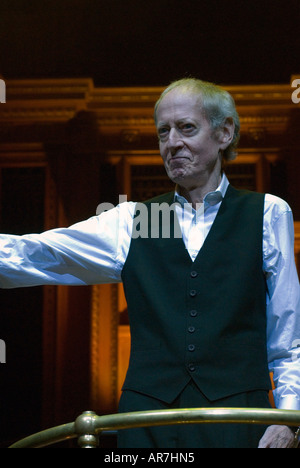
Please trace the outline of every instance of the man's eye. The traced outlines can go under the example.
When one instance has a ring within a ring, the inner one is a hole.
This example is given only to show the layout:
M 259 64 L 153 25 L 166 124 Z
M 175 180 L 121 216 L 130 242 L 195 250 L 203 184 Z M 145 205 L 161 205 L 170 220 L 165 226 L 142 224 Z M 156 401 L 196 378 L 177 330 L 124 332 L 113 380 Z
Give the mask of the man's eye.
M 159 129 L 158 132 L 159 137 L 162 138 L 166 137 L 169 131 L 169 129 L 165 127 L 163 127 Z
M 187 131 L 192 131 L 194 129 L 194 125 L 190 123 L 185 123 L 187 124 L 182 125 L 182 130 Z

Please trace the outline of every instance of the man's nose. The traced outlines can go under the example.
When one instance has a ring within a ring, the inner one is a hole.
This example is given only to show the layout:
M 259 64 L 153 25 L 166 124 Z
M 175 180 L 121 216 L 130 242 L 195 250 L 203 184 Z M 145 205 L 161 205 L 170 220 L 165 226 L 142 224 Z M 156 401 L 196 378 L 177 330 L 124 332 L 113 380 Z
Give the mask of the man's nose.
M 171 128 L 169 135 L 168 142 L 168 144 L 170 151 L 178 150 L 176 149 L 183 147 L 183 142 L 180 134 L 176 128 Z

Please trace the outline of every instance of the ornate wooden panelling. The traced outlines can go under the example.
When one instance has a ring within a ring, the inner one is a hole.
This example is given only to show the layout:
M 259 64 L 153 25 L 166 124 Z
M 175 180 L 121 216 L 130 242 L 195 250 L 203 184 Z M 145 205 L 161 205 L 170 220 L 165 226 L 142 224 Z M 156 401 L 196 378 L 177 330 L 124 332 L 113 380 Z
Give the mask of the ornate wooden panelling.
M 118 285 L 99 285 L 93 287 L 92 300 L 91 343 L 91 404 L 99 412 L 115 411 L 118 400 L 118 333 L 119 321 L 118 298 Z

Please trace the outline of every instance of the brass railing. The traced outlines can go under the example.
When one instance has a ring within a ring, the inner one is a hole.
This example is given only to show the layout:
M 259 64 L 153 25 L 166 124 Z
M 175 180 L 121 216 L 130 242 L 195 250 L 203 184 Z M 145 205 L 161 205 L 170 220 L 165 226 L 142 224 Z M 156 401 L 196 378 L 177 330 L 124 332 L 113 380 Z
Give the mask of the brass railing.
M 300 411 L 269 409 L 260 409 L 254 408 L 250 409 L 240 408 L 196 408 L 192 409 L 181 409 L 167 410 L 147 411 L 115 414 L 99 416 L 90 410 L 83 413 L 73 422 L 48 429 L 29 436 L 12 444 L 9 448 L 40 448 L 71 439 L 77 438 L 79 447 L 84 448 L 94 448 L 98 447 L 98 440 L 102 432 L 132 428 L 142 427 L 185 424 L 235 423 L 246 424 L 280 425 L 295 426 L 300 426 Z

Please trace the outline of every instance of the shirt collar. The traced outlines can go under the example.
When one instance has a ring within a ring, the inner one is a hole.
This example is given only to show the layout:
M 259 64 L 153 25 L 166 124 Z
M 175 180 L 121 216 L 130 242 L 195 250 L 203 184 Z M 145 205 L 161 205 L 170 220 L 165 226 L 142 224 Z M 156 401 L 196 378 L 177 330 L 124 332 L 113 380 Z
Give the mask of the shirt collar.
M 226 173 L 223 173 L 220 185 L 218 187 L 215 191 L 210 192 L 205 195 L 204 200 L 204 204 L 206 205 L 213 206 L 221 202 L 225 196 L 229 183 L 229 182 L 225 174 Z M 177 202 L 183 207 L 185 206 L 183 205 L 188 203 L 186 199 L 178 193 L 177 187 L 176 187 L 174 196 L 175 202 Z

